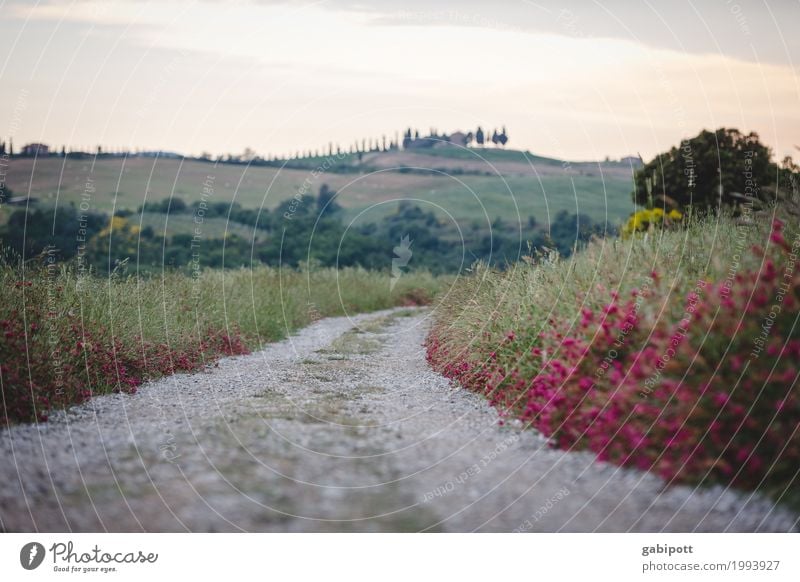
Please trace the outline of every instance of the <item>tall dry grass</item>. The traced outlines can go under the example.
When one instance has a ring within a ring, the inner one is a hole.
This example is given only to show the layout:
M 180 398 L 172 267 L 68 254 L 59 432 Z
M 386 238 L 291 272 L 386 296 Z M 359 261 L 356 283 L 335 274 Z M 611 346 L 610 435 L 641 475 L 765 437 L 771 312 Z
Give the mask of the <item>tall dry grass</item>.
M 240 354 L 276 340 L 319 318 L 428 302 L 440 290 L 444 280 L 422 272 L 404 274 L 390 291 L 390 275 L 353 268 L 302 271 L 261 267 L 244 270 L 206 270 L 193 277 L 173 271 L 150 277 L 114 276 L 107 278 L 77 275 L 72 268 L 45 262 L 43 267 L 32 269 L 6 263 L 0 266 L 2 297 L 0 304 L 0 384 L 5 421 L 43 420 L 53 408 L 63 408 L 96 394 L 114 391 L 132 391 L 144 380 L 179 371 L 195 370 L 225 355 Z

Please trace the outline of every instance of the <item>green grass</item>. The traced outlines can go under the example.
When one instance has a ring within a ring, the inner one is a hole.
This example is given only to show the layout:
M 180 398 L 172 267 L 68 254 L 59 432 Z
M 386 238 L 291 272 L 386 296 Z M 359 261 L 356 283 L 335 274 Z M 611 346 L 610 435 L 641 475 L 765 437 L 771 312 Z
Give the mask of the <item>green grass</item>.
M 399 199 L 412 198 L 425 210 L 431 210 L 448 220 L 453 217 L 462 228 L 474 221 L 484 225 L 499 217 L 515 223 L 521 218 L 525 222 L 528 216 L 535 216 L 540 224 L 548 224 L 559 211 L 564 210 L 570 213 L 582 213 L 603 224 L 620 225 L 635 209 L 629 194 L 631 187 L 629 183 L 616 179 L 604 183 L 596 176 L 545 175 L 538 179 L 520 176 L 510 176 L 501 181 L 498 177 L 464 175 L 433 179 L 423 188 Z M 360 215 L 359 222 L 372 222 L 394 211 L 394 204 L 383 204 L 366 209 L 361 206 L 345 206 L 345 215 L 348 221 Z M 376 202 L 398 198 L 393 194 L 375 195 Z
M 127 390 L 144 380 L 177 371 L 196 370 L 223 355 L 239 353 L 282 338 L 321 317 L 353 314 L 430 301 L 450 281 L 421 272 L 405 274 L 390 291 L 390 274 L 356 269 L 323 269 L 310 272 L 262 267 L 245 270 L 207 270 L 194 277 L 172 271 L 150 277 L 78 277 L 66 267 L 32 270 L 0 265 L 0 320 L 4 333 L 0 338 L 0 373 L 7 417 L 13 421 L 45 418 L 49 408 L 59 408 L 79 402 L 93 394 Z
M 140 219 L 142 228 L 150 226 L 156 235 L 171 237 L 177 234 L 183 234 L 194 235 L 197 225 L 193 214 L 172 213 L 168 215 L 163 213 L 146 212 L 141 215 L 135 213 L 127 219 L 138 227 Z M 255 233 L 256 240 L 263 239 L 265 233 L 252 227 L 220 217 L 204 218 L 202 222 L 202 230 L 203 236 L 209 239 L 221 239 L 228 235 L 237 235 L 246 240 L 252 241 Z
M 406 150 L 402 153 L 413 153 L 422 158 L 430 157 L 448 161 L 453 160 L 468 162 L 478 162 L 483 165 L 481 171 L 492 171 L 491 167 L 484 164 L 498 164 L 507 169 L 508 173 L 521 170 L 532 171 L 531 165 L 537 171 L 553 172 L 551 171 L 569 169 L 587 173 L 598 173 L 601 165 L 604 171 L 629 172 L 630 168 L 628 164 L 615 161 L 594 162 L 590 161 L 567 161 L 534 154 L 529 151 L 486 147 L 482 148 L 476 147 L 465 148 L 457 147 L 440 147 L 427 149 Z M 437 165 L 432 163 L 433 168 Z
M 346 167 L 348 171 L 358 164 L 358 154 L 345 153 L 337 154 L 327 155 L 312 156 L 291 160 L 285 162 L 288 167 L 294 168 L 313 169 L 325 165 L 340 170 Z
M 735 219 L 727 216 L 694 220 L 687 228 L 673 231 L 659 230 L 627 239 L 612 237 L 596 241 L 568 259 L 551 261 L 540 255 L 531 263 L 520 262 L 506 272 L 493 272 L 480 265 L 472 276 L 464 279 L 437 309 L 437 318 L 451 329 L 450 335 L 473 339 L 489 332 L 479 343 L 496 344 L 509 330 L 514 329 L 524 320 L 526 327 L 543 330 L 547 328 L 550 320 L 577 321 L 583 308 L 599 309 L 608 301 L 610 292 L 615 291 L 622 297 L 628 297 L 655 270 L 669 286 L 671 296 L 682 298 L 700 278 L 715 280 L 723 278 L 736 258 L 742 268 L 757 268 L 760 259 L 748 251 L 752 245 L 767 243 L 770 221 L 764 220 L 751 226 L 736 226 Z
M 800 240 L 796 219 L 779 207 L 785 223 L 773 222 L 771 211 L 746 220 L 728 215 L 687 220 L 685 224 L 620 238 L 598 239 L 567 259 L 541 254 L 500 273 L 479 265 L 469 277 L 462 278 L 435 308 L 436 321 L 428 342 L 428 357 L 434 368 L 486 397 L 504 413 L 539 429 L 556 445 L 567 450 L 592 450 L 601 460 L 655 472 L 671 483 L 719 484 L 761 491 L 790 504 L 800 453 L 800 400 L 797 393 L 797 359 L 800 355 L 800 276 L 796 261 Z
M 518 150 L 497 148 L 479 147 L 471 147 L 466 149 L 459 147 L 440 147 L 438 148 L 430 148 L 415 150 L 422 154 L 438 157 L 451 159 L 472 160 L 485 160 L 489 162 L 504 162 L 508 161 L 517 162 L 526 162 L 530 161 L 539 164 L 561 165 L 562 161 L 556 159 L 536 155 Z
M 70 313 L 88 330 L 106 326 L 112 335 L 129 344 L 136 338 L 180 344 L 196 340 L 204 329 L 238 329 L 250 347 L 280 339 L 317 318 L 380 310 L 404 304 L 410 296 L 420 298 L 420 289 L 431 299 L 445 284 L 446 278 L 438 278 L 423 272 L 411 272 L 398 279 L 394 288 L 390 290 L 390 274 L 351 268 L 339 270 L 327 269 L 305 272 L 261 266 L 251 269 L 229 270 L 204 270 L 197 278 L 171 271 L 149 277 L 77 277 L 69 269 L 62 269 L 52 278 L 44 271 L 27 272 L 23 278 L 34 283 L 23 293 L 13 291 L 15 281 L 22 280 L 21 272 L 5 265 L 1 270 L 4 318 L 11 318 L 13 312 L 22 313 L 25 307 L 40 306 L 48 303 L 47 290 L 60 289 L 55 298 L 58 314 L 48 323 L 56 325 Z

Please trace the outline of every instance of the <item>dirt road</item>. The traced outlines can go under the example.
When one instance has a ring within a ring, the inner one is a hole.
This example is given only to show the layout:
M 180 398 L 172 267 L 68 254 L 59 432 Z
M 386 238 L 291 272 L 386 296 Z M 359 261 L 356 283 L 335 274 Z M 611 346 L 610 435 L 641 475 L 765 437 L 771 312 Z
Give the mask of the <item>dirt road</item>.
M 249 356 L 226 359 L 206 373 L 169 377 L 142 387 L 135 396 L 101 396 L 40 426 L 28 425 L 0 431 L 0 452 L 4 478 L 0 484 L 0 526 L 6 531 L 643 531 L 786 531 L 796 527 L 796 516 L 776 507 L 762 497 L 719 489 L 668 488 L 652 475 L 595 462 L 591 454 L 552 450 L 537 432 L 499 424 L 497 414 L 478 396 L 456 388 L 426 365 L 422 343 L 429 325 L 427 311 L 395 310 L 387 312 L 319 321 L 295 336 Z

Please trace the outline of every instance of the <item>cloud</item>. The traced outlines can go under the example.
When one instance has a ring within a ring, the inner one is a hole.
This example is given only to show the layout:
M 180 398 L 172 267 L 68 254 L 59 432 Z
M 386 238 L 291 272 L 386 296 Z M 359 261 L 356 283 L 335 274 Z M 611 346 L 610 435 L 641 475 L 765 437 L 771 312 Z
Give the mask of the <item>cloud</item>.
M 211 150 L 221 135 L 246 145 L 290 151 L 317 143 L 337 120 L 352 118 L 335 138 L 344 142 L 414 124 L 452 129 L 486 123 L 507 124 L 514 134 L 514 145 L 562 157 L 589 156 L 580 133 L 594 134 L 606 153 L 627 154 L 634 150 L 609 132 L 623 129 L 645 156 L 703 128 L 727 125 L 760 131 L 775 145 L 800 131 L 792 116 L 800 99 L 800 77 L 782 61 L 757 60 L 782 43 L 780 35 L 759 33 L 769 15 L 762 5 L 757 26 L 752 3 L 743 0 L 739 9 L 721 0 L 691 19 L 681 2 L 676 10 L 607 0 L 600 6 L 549 1 L 484 3 L 471 0 L 430 5 L 416 0 L 401 5 L 377 0 L 366 5 L 346 0 L 239 2 L 223 6 L 209 1 L 80 0 L 74 3 L 15 4 L 9 7 L 14 18 L 0 22 L 0 36 L 32 17 L 10 62 L 13 74 L 2 79 L 10 90 L 30 80 L 33 62 L 41 61 L 36 98 L 55 100 L 51 124 L 69 120 L 88 93 L 95 104 L 119 103 L 111 120 L 102 119 L 104 107 L 91 107 L 95 122 L 74 121 L 86 140 L 101 139 L 90 130 L 107 127 L 124 144 L 126 131 L 158 136 L 147 140 L 151 147 L 190 150 L 197 142 L 193 132 L 209 141 L 196 146 Z M 141 102 L 158 101 L 145 120 L 127 120 L 128 111 L 139 111 Z M 180 129 L 170 130 L 166 144 L 160 134 L 174 116 L 181 120 Z M 79 47 L 74 30 L 92 31 L 91 41 Z M 747 59 L 725 48 L 739 41 Z M 718 35 L 702 34 L 705 25 L 725 29 Z M 195 129 L 208 110 L 211 126 Z M 253 118 L 240 126 L 243 111 L 253 111 Z M 787 8 L 774 17 L 786 27 Z M 684 109 L 683 128 L 677 121 L 676 106 Z M 159 73 L 176 58 L 178 65 L 167 74 Z M 273 138 L 262 137 L 281 128 Z
M 23 13 L 35 19 L 53 19 L 109 25 L 135 22 L 155 26 L 189 15 L 191 19 L 219 17 L 223 22 L 234 15 L 264 20 L 278 14 L 315 14 L 321 12 L 345 14 L 348 20 L 386 27 L 410 26 L 461 27 L 632 41 L 651 47 L 695 54 L 720 54 L 744 60 L 788 64 L 800 63 L 800 35 L 795 34 L 793 23 L 800 22 L 800 2 L 764 2 L 757 0 L 675 0 L 665 3 L 606 0 L 591 2 L 576 0 L 496 0 L 490 4 L 482 0 L 448 0 L 432 3 L 428 0 L 409 0 L 399 3 L 394 0 L 242 0 L 224 3 L 207 0 L 170 0 L 152 3 L 129 0 L 83 0 L 73 3 L 47 2 L 35 5 L 11 4 L 5 11 L 18 17 Z
M 800 2 L 766 2 L 755 0 L 672 0 L 668 3 L 634 2 L 627 0 L 602 0 L 596 3 L 577 0 L 497 0 L 491 4 L 478 0 L 463 0 L 432 3 L 428 0 L 407 0 L 400 5 L 394 0 L 374 0 L 368 4 L 346 0 L 329 0 L 320 5 L 333 9 L 361 12 L 370 16 L 372 24 L 387 26 L 417 25 L 438 26 L 448 25 L 500 29 L 583 37 L 629 40 L 653 47 L 697 54 L 720 54 L 745 60 L 771 62 L 785 64 L 800 63 L 800 36 L 795 33 L 794 24 L 800 21 Z

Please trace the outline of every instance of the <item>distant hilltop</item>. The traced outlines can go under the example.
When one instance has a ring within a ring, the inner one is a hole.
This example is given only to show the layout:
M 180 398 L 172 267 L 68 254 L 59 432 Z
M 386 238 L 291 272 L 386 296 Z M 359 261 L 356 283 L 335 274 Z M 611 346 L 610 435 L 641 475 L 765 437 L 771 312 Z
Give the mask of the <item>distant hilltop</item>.
M 132 150 L 121 148 L 111 149 L 100 146 L 93 148 L 77 148 L 62 146 L 59 150 L 43 143 L 30 143 L 15 151 L 12 139 L 7 142 L 0 140 L 0 157 L 4 159 L 15 157 L 43 158 L 48 157 L 68 157 L 74 159 L 94 158 L 98 159 L 126 157 L 181 159 L 234 164 L 241 163 L 272 166 L 291 167 L 313 163 L 325 158 L 337 158 L 327 166 L 348 170 L 359 168 L 368 159 L 375 163 L 376 154 L 405 152 L 422 154 L 450 148 L 455 156 L 460 148 L 484 152 L 482 157 L 493 151 L 500 155 L 506 151 L 511 155 L 516 150 L 505 150 L 509 139 L 506 126 L 488 131 L 479 126 L 472 130 L 457 130 L 450 133 L 441 132 L 431 127 L 425 136 L 419 129 L 407 128 L 402 134 L 396 131 L 393 139 L 383 135 L 377 138 L 365 138 L 352 142 L 348 147 L 330 142 L 322 148 L 277 155 L 273 154 L 262 155 L 248 147 L 240 154 L 227 154 L 213 155 L 207 152 L 196 155 L 185 155 L 174 151 L 156 150 Z M 618 162 L 635 169 L 644 164 L 638 156 L 627 156 Z M 539 156 L 533 156 L 541 160 L 550 159 Z M 613 162 L 606 156 L 605 163 Z
M 449 134 L 439 134 L 435 129 L 431 129 L 428 136 L 421 137 L 418 130 L 412 132 L 411 127 L 406 130 L 402 143 L 404 149 L 409 149 L 439 147 L 446 147 L 450 145 L 469 147 L 474 143 L 481 148 L 491 142 L 496 146 L 504 147 L 508 141 L 508 135 L 504 125 L 499 133 L 495 128 L 490 137 L 479 125 L 475 132 L 470 131 L 466 132 L 459 131 Z
M 418 129 L 406 128 L 401 141 L 397 131 L 393 140 L 385 135 L 376 138 L 364 138 L 353 142 L 347 146 L 330 142 L 325 147 L 312 150 L 297 151 L 286 154 L 274 154 L 262 155 L 248 147 L 240 154 L 223 154 L 215 156 L 205 151 L 198 156 L 186 156 L 176 152 L 160 150 L 133 150 L 122 148 L 114 149 L 98 146 L 91 148 L 62 146 L 60 150 L 43 143 L 32 143 L 25 145 L 20 151 L 15 151 L 12 139 L 7 142 L 0 140 L 0 156 L 11 157 L 18 156 L 31 157 L 68 156 L 77 158 L 90 157 L 115 157 L 182 158 L 226 162 L 279 162 L 329 156 L 357 155 L 362 154 L 416 149 L 439 148 L 451 145 L 466 147 L 474 146 L 483 147 L 492 144 L 497 147 L 504 147 L 508 141 L 508 135 L 504 125 L 500 131 L 485 132 L 480 126 L 474 131 L 455 131 L 451 133 L 440 133 L 432 127 L 426 135 L 422 135 Z

